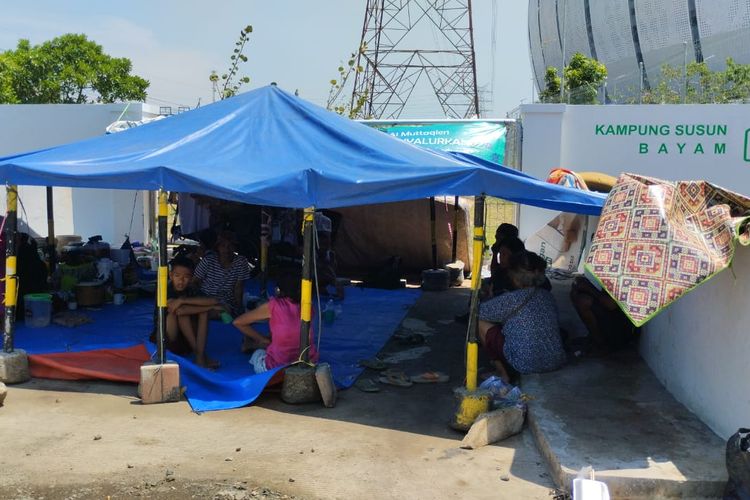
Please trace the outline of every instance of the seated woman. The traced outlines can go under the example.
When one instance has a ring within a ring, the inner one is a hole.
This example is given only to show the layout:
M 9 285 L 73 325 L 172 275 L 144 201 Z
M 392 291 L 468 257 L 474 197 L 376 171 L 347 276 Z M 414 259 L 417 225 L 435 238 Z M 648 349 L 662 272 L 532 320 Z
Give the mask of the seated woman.
M 507 223 L 502 223 L 497 228 L 495 234 L 495 241 L 491 248 L 492 255 L 492 259 L 490 263 L 490 272 L 494 275 L 496 269 L 500 264 L 500 259 L 498 255 L 500 251 L 500 246 L 503 241 L 507 239 L 519 239 L 519 230 L 515 225 Z
M 550 292 L 540 287 L 543 282 L 544 275 L 539 273 L 538 265 L 531 252 L 524 252 L 513 255 L 509 274 L 514 289 L 480 304 L 478 333 L 481 342 L 487 352 L 499 375 L 506 382 L 510 381 L 509 370 L 523 374 L 553 371 L 561 367 L 567 359 L 560 335 L 556 305 Z
M 586 277 L 579 277 L 574 280 L 570 294 L 571 300 L 579 316 L 589 332 L 590 348 L 589 355 L 601 355 L 611 351 L 622 349 L 637 338 L 637 330 L 612 298 L 604 291 L 597 289 Z
M 298 360 L 300 353 L 300 306 L 301 278 L 299 272 L 285 271 L 278 278 L 276 295 L 267 302 L 237 317 L 233 323 L 244 335 L 252 339 L 260 347 L 253 352 L 249 362 L 256 373 L 262 373 L 270 369 L 288 364 Z M 309 342 L 309 359 L 316 363 L 318 356 L 311 323 Z M 270 332 L 270 339 L 262 335 L 253 328 L 252 324 L 268 320 Z
M 213 253 L 208 251 L 196 267 L 194 275 L 202 294 L 206 296 L 215 298 L 235 317 L 243 312 L 242 299 L 245 281 L 251 278 L 251 266 L 246 258 L 236 253 L 236 241 L 233 233 L 229 231 L 222 231 L 217 237 Z
M 550 281 L 546 275 L 546 271 L 548 266 L 547 261 L 536 253 L 535 252 L 527 251 L 529 255 L 530 262 L 533 268 L 537 273 L 539 277 L 538 285 L 537 286 L 546 290 L 550 292 L 552 291 L 552 285 Z
M 490 280 L 491 290 L 491 296 L 496 296 L 513 289 L 513 285 L 510 279 L 509 273 L 512 257 L 525 251 L 524 243 L 518 237 L 506 237 L 499 242 L 493 245 L 493 260 L 491 266 L 491 276 Z

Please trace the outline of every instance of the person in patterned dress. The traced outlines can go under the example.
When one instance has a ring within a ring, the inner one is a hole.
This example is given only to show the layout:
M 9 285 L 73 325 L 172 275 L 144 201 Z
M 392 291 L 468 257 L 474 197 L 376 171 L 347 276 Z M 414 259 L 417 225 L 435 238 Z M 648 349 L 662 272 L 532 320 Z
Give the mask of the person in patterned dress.
M 531 252 L 523 252 L 512 256 L 509 273 L 514 289 L 480 304 L 478 332 L 480 340 L 499 376 L 508 383 L 511 373 L 527 374 L 552 371 L 561 367 L 567 361 L 559 329 L 557 308 L 552 293 L 543 288 L 545 276 L 539 269 L 537 256 Z

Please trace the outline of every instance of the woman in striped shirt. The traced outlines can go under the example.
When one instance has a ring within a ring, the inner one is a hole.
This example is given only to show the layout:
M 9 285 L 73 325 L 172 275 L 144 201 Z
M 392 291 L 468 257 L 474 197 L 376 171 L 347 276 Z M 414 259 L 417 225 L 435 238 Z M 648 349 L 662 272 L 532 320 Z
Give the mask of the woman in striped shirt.
M 242 306 L 242 297 L 245 283 L 251 276 L 251 266 L 246 258 L 236 253 L 236 240 L 234 234 L 229 231 L 222 231 L 217 238 L 214 252 L 208 252 L 196 267 L 194 275 L 199 285 L 202 294 L 219 300 L 234 317 L 240 314 L 245 310 Z

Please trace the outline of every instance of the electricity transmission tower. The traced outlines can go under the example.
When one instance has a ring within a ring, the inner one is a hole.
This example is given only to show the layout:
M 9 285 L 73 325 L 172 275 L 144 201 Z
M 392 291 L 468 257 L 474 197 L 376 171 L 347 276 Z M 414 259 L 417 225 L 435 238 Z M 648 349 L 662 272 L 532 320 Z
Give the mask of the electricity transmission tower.
M 352 98 L 352 108 L 361 98 L 365 101 L 358 115 L 369 118 L 398 119 L 422 76 L 427 77 L 446 118 L 471 118 L 479 115 L 479 95 L 477 84 L 473 29 L 471 11 L 471 0 L 368 0 L 365 14 L 357 66 L 362 66 L 362 73 L 356 73 Z M 424 47 L 425 39 L 433 41 Z

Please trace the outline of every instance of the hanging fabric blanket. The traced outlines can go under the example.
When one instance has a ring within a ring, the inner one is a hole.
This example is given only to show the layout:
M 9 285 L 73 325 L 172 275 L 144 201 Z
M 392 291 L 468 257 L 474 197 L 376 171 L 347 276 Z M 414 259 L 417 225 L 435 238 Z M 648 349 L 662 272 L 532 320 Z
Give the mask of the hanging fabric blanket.
M 586 269 L 616 301 L 636 326 L 641 326 L 677 299 L 731 264 L 736 240 L 745 246 L 750 242 L 747 223 L 750 213 L 750 199 L 704 181 L 687 181 L 673 182 L 623 173 L 607 198 L 586 263 Z

